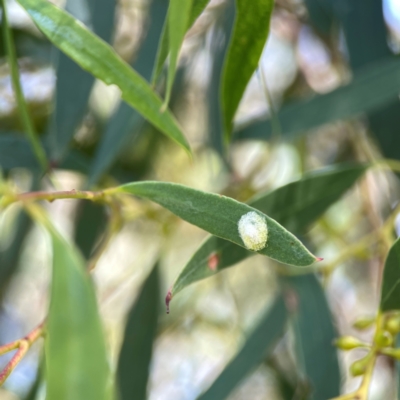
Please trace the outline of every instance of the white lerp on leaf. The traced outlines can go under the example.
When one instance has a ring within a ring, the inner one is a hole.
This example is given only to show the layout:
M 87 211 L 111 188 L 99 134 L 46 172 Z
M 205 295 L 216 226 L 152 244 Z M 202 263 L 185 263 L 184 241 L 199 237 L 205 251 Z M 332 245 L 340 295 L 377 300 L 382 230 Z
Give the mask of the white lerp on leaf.
M 257 251 L 261 250 L 265 247 L 268 237 L 268 230 L 267 223 L 264 217 L 257 213 L 252 211 L 243 215 L 240 219 L 238 223 L 238 229 L 240 236 L 244 243 L 245 247 L 250 250 Z

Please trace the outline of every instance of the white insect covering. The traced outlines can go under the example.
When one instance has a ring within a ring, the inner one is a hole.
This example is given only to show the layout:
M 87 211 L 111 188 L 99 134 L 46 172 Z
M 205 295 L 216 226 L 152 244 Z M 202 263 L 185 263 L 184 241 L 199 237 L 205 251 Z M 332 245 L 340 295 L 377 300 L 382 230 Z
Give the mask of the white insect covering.
M 243 215 L 240 219 L 238 223 L 238 229 L 240 236 L 244 243 L 245 247 L 250 250 L 257 251 L 262 250 L 266 245 L 268 237 L 268 229 L 266 219 L 261 215 L 256 212 L 252 211 Z

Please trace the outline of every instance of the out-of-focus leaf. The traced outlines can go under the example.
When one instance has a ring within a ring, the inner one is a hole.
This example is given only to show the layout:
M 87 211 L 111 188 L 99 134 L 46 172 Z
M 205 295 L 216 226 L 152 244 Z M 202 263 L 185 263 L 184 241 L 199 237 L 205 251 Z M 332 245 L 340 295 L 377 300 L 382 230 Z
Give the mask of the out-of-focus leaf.
M 307 275 L 284 278 L 285 283 L 294 291 L 296 296 L 297 310 L 294 314 L 293 319 L 295 335 L 295 346 L 299 363 L 310 385 L 310 399 L 315 400 L 324 400 L 339 396 L 340 392 L 341 380 L 336 348 L 333 343 L 337 335 L 335 331 L 331 313 L 323 290 L 314 274 Z
M 141 115 L 134 110 L 125 102 L 121 102 L 115 113 L 111 117 L 107 124 L 94 158 L 88 180 L 89 187 L 95 184 L 101 176 L 110 166 L 120 152 L 130 134 L 137 136 L 141 130 L 144 120 Z M 150 79 L 153 65 L 154 65 L 158 44 L 168 8 L 168 3 L 164 0 L 153 0 L 152 4 L 149 11 L 150 25 L 145 39 L 141 46 L 135 62 L 133 63 L 138 73 L 148 80 Z
M 13 237 L 9 238 L 10 242 L 10 245 L 0 251 L 0 298 L 1 298 L 12 276 L 17 270 L 20 257 L 25 239 L 31 227 L 32 222 L 28 214 L 27 214 L 22 210 L 17 217 L 15 223 L 15 229 L 13 233 Z M 39 163 L 32 153 L 32 157 L 37 164 L 37 174 L 33 174 L 32 178 L 32 182 L 30 190 L 33 191 L 38 190 L 39 186 L 39 174 L 41 171 Z M 30 144 L 26 141 L 27 145 L 31 149 Z M 0 168 L 1 166 L 1 160 L 0 162 Z M 1 143 L 0 148 L 1 150 Z
M 381 294 L 380 309 L 385 312 L 385 311 L 396 310 L 400 310 L 400 241 L 399 237 L 392 246 L 388 254 L 385 264 L 382 283 L 381 288 Z
M 145 282 L 137 300 L 133 305 L 128 315 L 123 343 L 121 349 L 118 364 L 117 376 L 121 400 L 146 400 L 147 384 L 153 344 L 156 334 L 158 317 L 160 305 L 160 296 L 158 267 L 156 265 Z
M 315 96 L 307 100 L 301 100 L 285 106 L 277 113 L 280 123 L 283 135 L 290 136 L 303 133 L 324 124 L 348 118 L 384 106 L 398 98 L 398 90 L 400 86 L 400 60 L 391 58 L 379 62 L 373 65 L 369 65 L 357 73 L 351 83 L 341 87 L 327 94 Z M 257 122 L 241 129 L 236 134 L 236 139 L 258 139 L 267 140 L 272 134 L 271 120 Z
M 52 42 L 82 67 L 107 84 L 114 84 L 121 89 L 123 99 L 139 112 L 155 126 L 189 152 L 189 146 L 175 119 L 169 111 L 161 112 L 162 100 L 150 87 L 148 83 L 117 55 L 111 47 L 88 30 L 67 13 L 45 0 L 19 0 L 20 4 L 24 7 L 38 27 Z
M 77 127 L 82 120 L 87 110 L 87 105 L 94 81 L 94 76 L 85 71 L 70 58 L 66 55 L 60 52 L 58 59 L 56 75 L 57 77 L 56 83 L 55 108 L 50 126 L 51 148 L 52 160 L 60 160 L 64 155 Z M 109 42 L 112 34 L 114 20 L 115 0 L 68 0 L 66 6 L 66 10 L 76 18 L 88 26 L 92 26 L 95 33 L 104 40 Z
M 147 198 L 161 205 L 183 219 L 217 236 L 235 243 L 241 247 L 245 247 L 238 231 L 238 223 L 242 216 L 250 212 L 254 212 L 265 220 L 268 228 L 268 239 L 265 247 L 257 252 L 284 263 L 295 266 L 309 266 L 318 260 L 309 252 L 298 239 L 274 220 L 251 207 L 228 197 L 212 193 L 208 193 L 177 184 L 162 182 L 143 181 L 127 184 L 116 188 L 105 190 L 109 193 L 127 193 Z
M 269 33 L 269 27 L 273 4 L 273 0 L 253 0 L 250 2 L 246 0 L 236 0 L 236 19 L 234 28 L 225 62 L 221 85 L 221 101 L 223 112 L 225 135 L 230 138 L 235 114 L 247 85 L 251 77 L 256 69 Z
M 0 134 L 0 167 L 5 170 L 9 170 L 15 168 L 25 168 L 34 171 L 40 172 L 40 167 L 29 143 L 24 137 L 18 134 Z M 63 169 L 68 169 L 78 171 L 83 173 L 87 173 L 89 168 L 89 160 L 81 154 L 75 151 L 71 151 L 67 156 L 57 167 Z M 44 149 L 48 150 L 47 145 Z
M 298 393 L 295 386 L 290 381 L 286 375 L 286 371 L 282 371 L 280 367 L 270 358 L 267 363 L 269 370 L 272 370 L 275 379 L 279 390 L 279 394 L 281 395 L 282 400 L 293 400 Z
M 334 21 L 334 14 L 329 0 L 305 0 L 305 4 L 306 6 L 312 23 L 318 32 L 327 36 L 331 33 L 333 27 Z
M 162 35 L 160 40 L 158 49 L 151 81 L 155 84 L 162 71 L 165 62 L 168 56 L 169 48 L 169 23 L 167 18 L 163 27 L 162 31 Z M 187 30 L 193 25 L 196 20 L 204 10 L 206 6 L 210 0 L 192 0 L 192 5 L 188 23 Z
M 109 376 L 104 339 L 100 319 L 98 313 L 95 295 L 90 278 L 85 269 L 85 264 L 80 254 L 59 235 L 49 223 L 44 222 L 50 232 L 53 251 L 53 272 L 50 307 L 47 325 L 46 347 L 46 364 L 47 400 L 105 400 L 107 396 L 107 388 Z
M 179 54 L 184 37 L 189 25 L 193 0 L 170 0 L 169 6 L 168 17 L 169 57 L 168 73 L 166 86 L 165 105 L 168 105 L 175 75 Z
M 75 233 L 75 243 L 86 259 L 90 258 L 92 251 L 97 240 L 104 229 L 106 222 L 106 215 L 104 206 L 90 201 L 84 200 L 80 202 L 77 213 Z
M 16 272 L 24 241 L 28 233 L 31 226 L 31 220 L 28 215 L 21 211 L 15 222 L 15 231 L 8 247 L 0 251 L 0 297 L 3 295 L 4 291 L 12 276 Z
M 336 166 L 328 171 L 320 171 L 305 176 L 301 179 L 270 192 L 258 195 L 249 201 L 249 205 L 273 217 L 280 223 L 294 233 L 301 233 L 346 192 L 364 172 L 366 167 L 362 165 L 346 166 Z M 211 235 L 202 244 L 186 265 L 172 287 L 171 294 L 174 295 L 193 282 L 203 279 L 237 263 L 254 254 L 223 239 Z M 210 268 L 211 257 L 216 257 L 218 261 L 216 268 Z
M 207 94 L 207 98 L 209 126 L 209 140 L 212 147 L 224 158 L 223 124 L 222 121 L 222 111 L 220 99 L 220 85 L 224 62 L 228 47 L 228 40 L 231 35 L 234 23 L 235 11 L 234 1 L 229 1 L 218 19 L 216 23 L 216 27 L 213 33 L 214 37 L 210 44 L 211 48 L 210 52 L 213 58 L 211 78 L 208 87 Z
M 224 400 L 231 392 L 256 366 L 260 364 L 273 349 L 278 339 L 283 333 L 287 317 L 286 310 L 282 296 L 279 295 L 272 307 L 267 310 L 254 330 L 250 335 L 239 352 L 218 377 L 207 391 L 200 396 L 198 400 Z

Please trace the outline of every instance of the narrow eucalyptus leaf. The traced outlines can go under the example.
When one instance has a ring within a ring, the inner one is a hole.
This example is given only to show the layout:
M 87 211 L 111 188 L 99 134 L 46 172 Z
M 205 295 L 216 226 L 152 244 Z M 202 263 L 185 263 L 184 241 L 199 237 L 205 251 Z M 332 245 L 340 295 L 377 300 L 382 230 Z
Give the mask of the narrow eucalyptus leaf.
M 183 42 L 184 37 L 189 26 L 190 17 L 191 13 L 193 0 L 170 0 L 169 6 L 168 17 L 169 52 L 169 57 L 168 74 L 166 88 L 165 105 L 168 105 L 171 93 L 174 79 L 178 62 L 179 53 Z
M 160 305 L 160 295 L 158 265 L 156 265 L 146 280 L 136 300 L 128 314 L 123 342 L 118 362 L 117 376 L 121 400 L 146 400 L 147 384 L 152 353 L 153 342 L 155 338 Z
M 318 259 L 310 253 L 297 238 L 270 217 L 245 204 L 224 196 L 197 190 L 181 185 L 169 183 L 148 181 L 131 183 L 112 190 L 110 192 L 124 192 L 147 198 L 166 208 L 181 218 L 217 236 L 244 247 L 249 237 L 254 246 L 248 247 L 260 253 L 286 264 L 300 267 L 311 265 Z M 243 216 L 248 216 L 249 213 L 258 215 L 262 223 L 253 224 L 253 220 L 249 220 L 244 230 L 239 230 L 239 222 Z M 263 247 L 259 247 L 259 239 L 264 239 L 267 234 L 267 240 Z
M 328 207 L 338 200 L 363 174 L 366 169 L 364 165 L 343 165 L 309 174 L 297 181 L 290 183 L 271 192 L 263 193 L 258 195 L 249 201 L 249 205 L 273 217 L 286 228 L 297 234 L 303 231 L 326 211 Z M 254 254 L 226 240 L 211 235 L 203 243 L 188 262 L 173 285 L 171 292 L 172 296 L 193 282 L 203 279 L 237 263 Z
M 337 336 L 332 315 L 329 308 L 325 294 L 314 273 L 309 275 L 289 277 L 284 279 L 289 288 L 293 290 L 296 300 L 297 309 L 292 318 L 292 322 L 294 326 L 295 338 L 295 348 L 300 366 L 309 384 L 310 400 L 324 400 L 339 396 L 341 384 L 341 378 L 337 354 L 337 350 L 333 342 Z
M 78 126 L 81 122 L 87 110 L 87 106 L 92 87 L 94 82 L 94 78 L 89 72 L 85 71 L 70 58 L 66 55 L 60 52 L 58 56 L 57 69 L 56 73 L 57 77 L 56 83 L 55 106 L 50 128 L 51 150 L 53 160 L 60 160 L 65 154 L 69 144 Z M 115 0 L 96 0 L 95 5 L 93 0 L 68 0 L 66 6 L 66 11 L 87 25 L 92 26 L 95 33 L 104 40 L 109 42 L 111 38 L 114 22 L 115 7 L 116 3 Z
M 47 400 L 106 400 L 109 375 L 104 338 L 100 319 L 98 313 L 96 299 L 91 280 L 85 269 L 85 264 L 80 254 L 61 237 L 54 229 L 50 228 L 53 251 L 53 276 L 51 290 L 50 308 L 48 317 L 45 349 L 46 353 L 46 364 Z
M 156 59 L 154 66 L 152 77 L 152 83 L 154 84 L 157 80 L 160 75 L 169 52 L 169 23 L 168 19 L 164 23 L 161 37 L 158 48 Z M 192 5 L 190 14 L 188 22 L 187 30 L 193 25 L 196 20 L 204 10 L 210 0 L 192 0 Z
M 145 80 L 117 55 L 109 45 L 92 33 L 67 13 L 45 0 L 19 0 L 20 4 L 24 7 L 38 27 L 52 43 L 58 47 L 84 69 L 103 81 L 107 84 L 114 84 L 122 90 L 122 98 L 161 131 L 189 152 L 189 146 L 175 119 L 169 111 L 161 112 L 162 101 Z
M 249 336 L 245 342 L 242 348 L 234 358 L 230 362 L 206 392 L 201 395 L 198 400 L 222 400 L 228 397 L 232 390 L 257 366 L 270 354 L 279 338 L 283 333 L 287 317 L 285 305 L 282 297 L 280 294 L 270 309 L 267 310 L 254 330 Z
M 265 44 L 268 36 L 271 15 L 273 7 L 273 0 L 236 0 L 236 19 L 228 51 L 225 62 L 221 85 L 221 100 L 223 111 L 225 133 L 227 137 L 230 137 L 232 129 L 234 116 L 238 107 L 247 85 L 257 67 Z
M 142 127 L 145 121 L 141 115 L 126 103 L 122 101 L 107 123 L 96 152 L 91 168 L 88 179 L 88 187 L 94 185 L 102 175 L 111 165 L 118 156 L 123 148 L 128 138 L 136 137 L 137 138 L 142 131 Z M 153 0 L 149 9 L 149 27 L 145 38 L 132 65 L 135 67 L 136 71 L 149 81 L 156 56 L 158 43 L 161 35 L 163 25 L 166 18 L 168 3 L 164 0 Z
M 328 123 L 349 118 L 365 112 L 375 110 L 392 102 L 398 98 L 398 88 L 400 84 L 400 59 L 391 57 L 367 66 L 356 73 L 351 83 L 340 87 L 327 94 L 319 95 L 297 101 L 283 106 L 277 114 L 283 135 L 290 136 L 301 134 L 309 130 Z M 271 135 L 272 129 L 271 120 L 255 121 L 255 122 L 238 130 L 235 134 L 235 139 L 256 139 L 267 140 Z
M 400 238 L 398 238 L 392 246 L 389 252 L 386 260 L 383 274 L 383 278 L 381 288 L 381 294 L 380 309 L 385 312 L 385 311 L 396 310 L 400 310 Z

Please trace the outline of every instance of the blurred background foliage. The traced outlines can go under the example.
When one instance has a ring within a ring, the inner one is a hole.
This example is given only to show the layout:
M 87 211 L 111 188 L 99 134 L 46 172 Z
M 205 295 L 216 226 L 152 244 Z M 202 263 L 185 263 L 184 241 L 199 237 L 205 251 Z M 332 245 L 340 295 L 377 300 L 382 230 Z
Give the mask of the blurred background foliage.
M 325 259 L 317 269 L 300 275 L 265 257 L 232 256 L 238 264 L 218 274 L 207 270 L 210 277 L 191 285 L 174 297 L 169 316 L 160 309 L 171 285 L 205 238 L 206 233 L 147 201 L 134 200 L 118 211 L 83 200 L 59 200 L 45 206 L 59 231 L 77 245 L 86 259 L 97 264 L 92 274 L 106 337 L 111 368 L 116 373 L 122 399 L 161 399 L 297 399 L 325 400 L 356 389 L 361 380 L 347 373 L 349 365 L 364 354 L 360 349 L 347 354 L 336 350 L 332 341 L 340 335 L 356 335 L 367 341 L 372 339 L 373 331 L 357 332 L 351 324 L 359 317 L 377 314 L 384 261 L 395 235 L 382 233 L 383 222 L 397 210 L 399 191 L 398 176 L 386 169 L 355 167 L 386 158 L 394 172 L 400 172 L 400 60 L 400 3 L 396 0 L 276 0 L 267 41 L 257 69 L 248 85 L 235 117 L 234 135 L 229 147 L 225 149 L 219 92 L 222 70 L 236 11 L 232 0 L 211 0 L 185 35 L 169 106 L 181 125 L 193 151 L 193 160 L 121 99 L 119 89 L 95 79 L 45 39 L 16 1 L 6 2 L 16 48 L 22 88 L 33 120 L 52 166 L 52 182 L 43 173 L 25 136 L 11 82 L 4 44 L 0 39 L 0 166 L 5 179 L 19 191 L 106 187 L 143 179 L 181 183 L 197 189 L 224 194 L 244 202 L 261 192 L 272 193 L 259 207 L 301 238 L 312 252 Z M 0 215 L 0 345 L 22 337 L 45 317 L 49 301 L 48 290 L 51 272 L 50 249 L 45 235 L 16 204 Z M 147 80 L 151 82 L 169 2 L 161 0 L 69 0 L 55 2 L 89 27 Z M 0 390 L 0 400 L 45 398 L 41 342 L 36 343 Z M 389 358 L 379 357 L 370 388 L 370 399 L 398 399 L 395 366 Z M 296 189 L 289 184 L 321 169 L 325 175 Z M 165 67 L 153 87 L 164 94 L 167 71 Z M 310 205 L 304 201 L 308 192 L 315 198 Z M 0 367 L 9 360 L 7 354 L 0 359 Z

